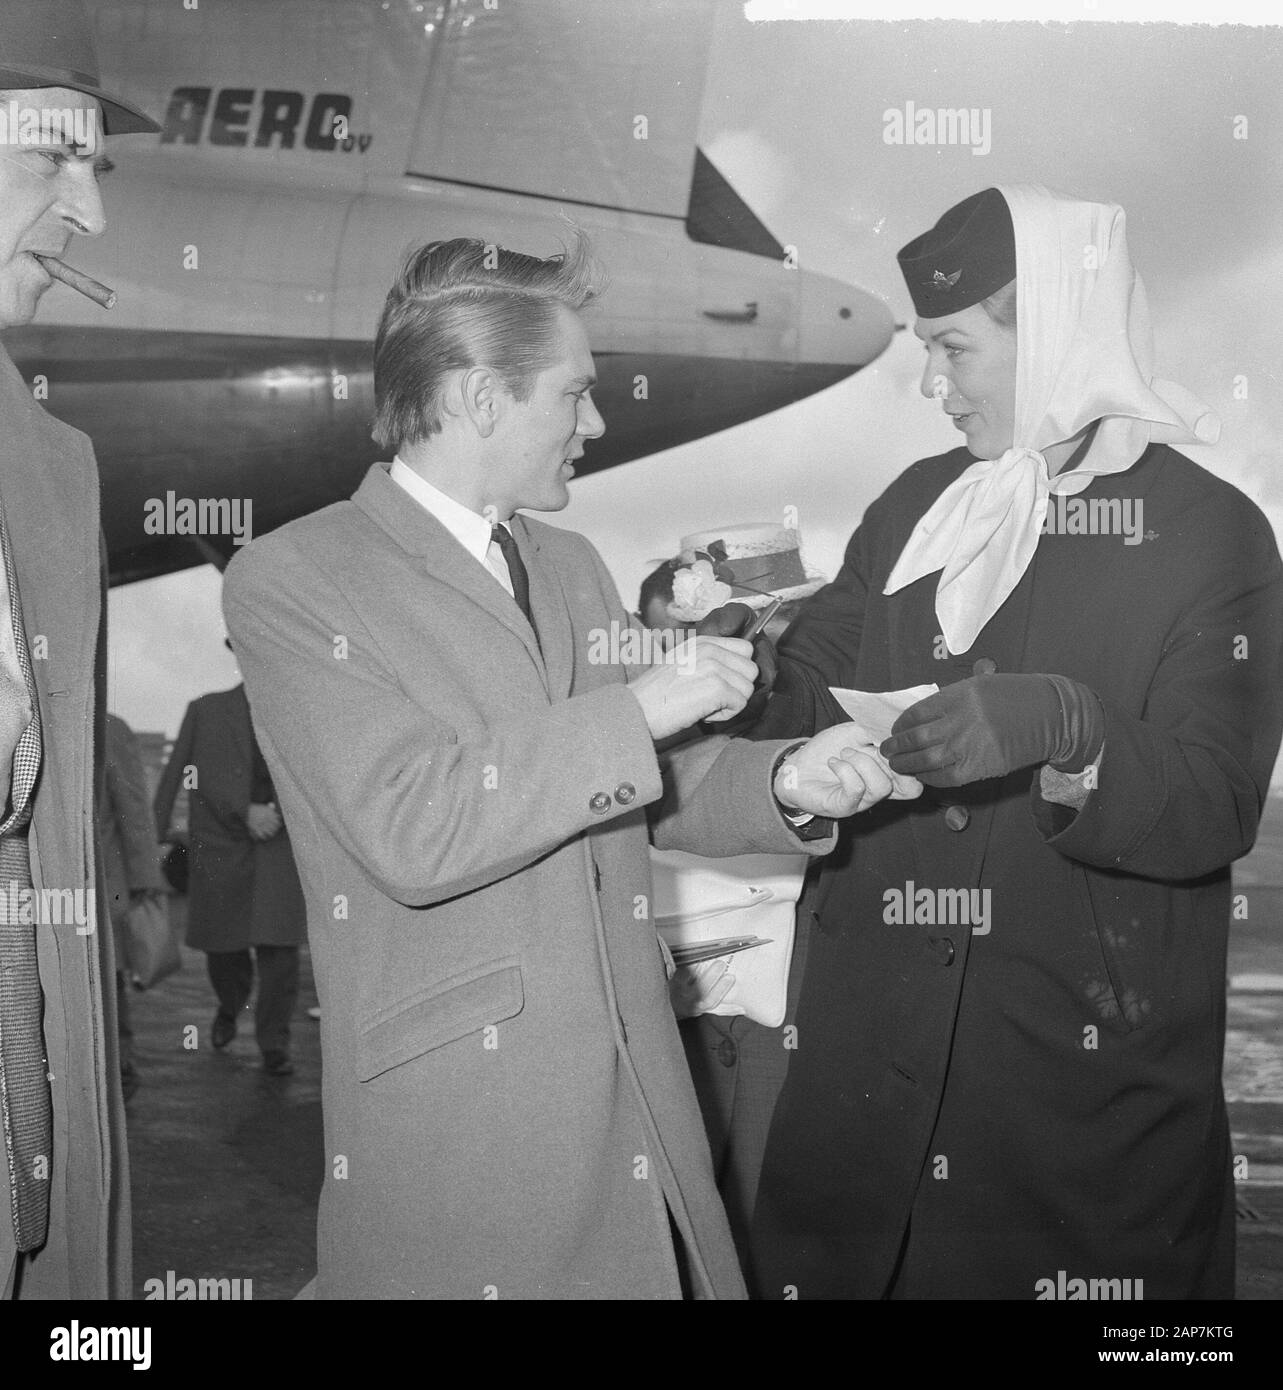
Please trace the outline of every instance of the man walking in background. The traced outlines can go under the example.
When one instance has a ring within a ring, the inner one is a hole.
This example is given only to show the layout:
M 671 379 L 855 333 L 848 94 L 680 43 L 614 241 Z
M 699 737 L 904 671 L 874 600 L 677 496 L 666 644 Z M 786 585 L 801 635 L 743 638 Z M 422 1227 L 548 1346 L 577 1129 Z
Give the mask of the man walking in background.
M 155 821 L 161 841 L 170 839 L 170 821 L 180 787 L 189 793 L 189 868 L 187 945 L 206 951 L 209 976 L 219 1002 L 210 1037 L 215 1048 L 225 1049 L 236 1036 L 238 1016 L 250 998 L 257 966 L 256 1038 L 267 1073 L 277 1076 L 291 1075 L 290 1024 L 298 993 L 300 944 L 306 931 L 304 905 L 294 860 L 267 769 L 254 737 L 244 686 L 208 694 L 190 703 L 155 796 Z

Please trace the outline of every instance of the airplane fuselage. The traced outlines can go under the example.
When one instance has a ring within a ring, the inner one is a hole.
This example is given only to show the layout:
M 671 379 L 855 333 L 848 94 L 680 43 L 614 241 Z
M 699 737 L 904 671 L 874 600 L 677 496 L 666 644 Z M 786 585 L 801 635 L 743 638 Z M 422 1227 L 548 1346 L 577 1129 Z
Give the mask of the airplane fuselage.
M 65 258 L 119 291 L 110 315 L 61 286 L 47 292 L 37 322 L 4 335 L 7 347 L 50 411 L 92 436 L 103 479 L 103 517 L 114 582 L 146 577 L 229 553 L 238 538 L 154 532 L 157 499 L 251 499 L 255 534 L 349 494 L 379 452 L 371 441 L 371 348 L 376 320 L 402 254 L 423 241 L 468 235 L 544 255 L 567 242 L 570 221 L 585 230 L 612 278 L 608 292 L 585 312 L 601 381 L 594 395 L 608 426 L 578 471 L 606 469 L 771 411 L 846 377 L 879 354 L 891 336 L 891 317 L 881 300 L 800 267 L 797 248 L 777 247 L 761 226 L 735 229 L 734 191 L 691 176 L 707 46 L 704 3 L 656 4 L 632 38 L 582 19 L 615 6 L 490 6 L 465 0 L 429 7 L 361 0 L 283 0 L 270 6 L 229 0 L 193 11 L 156 0 L 101 0 L 93 5 L 105 75 L 164 122 L 161 135 L 119 137 L 110 150 L 118 166 L 105 190 L 109 227 L 101 239 L 73 238 Z M 649 96 L 618 81 L 642 63 L 654 88 Z M 614 15 L 637 26 L 636 7 L 622 0 Z M 693 239 L 712 224 L 723 244 Z M 551 93 L 540 71 L 568 80 Z

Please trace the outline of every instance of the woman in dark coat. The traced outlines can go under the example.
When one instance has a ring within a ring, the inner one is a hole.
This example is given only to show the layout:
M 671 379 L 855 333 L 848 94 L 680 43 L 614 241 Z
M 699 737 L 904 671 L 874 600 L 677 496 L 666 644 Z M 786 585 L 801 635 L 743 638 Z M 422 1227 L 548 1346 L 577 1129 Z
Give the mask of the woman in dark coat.
M 899 254 L 928 356 L 922 387 L 964 431 L 967 446 L 914 464 L 865 512 L 836 581 L 813 598 L 782 641 L 776 691 L 755 737 L 798 736 L 843 720 L 829 686 L 885 691 L 934 682 L 942 689 L 902 713 L 882 751 L 892 767 L 927 784 L 920 801 L 887 801 L 850 823 L 801 907 L 816 912 L 790 1073 L 772 1127 L 753 1227 L 754 1276 L 761 1296 L 864 1298 L 1181 1298 L 1233 1296 L 1234 1214 L 1230 1138 L 1221 1086 L 1231 862 L 1251 849 L 1279 742 L 1283 581 L 1270 524 L 1246 497 L 1168 446 L 1215 437 L 1216 422 L 1180 388 L 1151 378 L 1144 292 L 1129 263 L 1122 209 L 1060 197 L 1042 188 L 1010 188 L 971 197 Z

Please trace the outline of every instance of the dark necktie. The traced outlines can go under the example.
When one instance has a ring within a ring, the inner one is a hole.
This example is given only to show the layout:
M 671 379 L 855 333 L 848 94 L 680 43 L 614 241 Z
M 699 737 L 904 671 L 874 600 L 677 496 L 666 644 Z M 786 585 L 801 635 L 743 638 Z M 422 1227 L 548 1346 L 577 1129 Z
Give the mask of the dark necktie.
M 515 600 L 529 623 L 538 642 L 538 634 L 534 622 L 530 605 L 528 572 L 520 554 L 516 541 L 506 528 L 497 524 L 492 527 L 492 541 L 499 546 L 507 566 Z
M 32 889 L 26 830 L 32 814 L 32 795 L 41 759 L 41 734 L 37 695 L 23 625 L 16 574 L 3 511 L 0 505 L 0 544 L 8 587 L 11 620 L 20 666 L 35 715 L 20 739 L 13 758 L 10 813 L 0 825 L 0 999 L 0 1109 L 12 1209 L 3 1215 L 12 1221 L 18 1251 L 28 1251 L 43 1245 L 47 1231 L 52 1139 L 52 1112 L 42 1029 L 43 1000 L 38 971 L 35 925 L 30 910 L 24 912 L 23 891 Z

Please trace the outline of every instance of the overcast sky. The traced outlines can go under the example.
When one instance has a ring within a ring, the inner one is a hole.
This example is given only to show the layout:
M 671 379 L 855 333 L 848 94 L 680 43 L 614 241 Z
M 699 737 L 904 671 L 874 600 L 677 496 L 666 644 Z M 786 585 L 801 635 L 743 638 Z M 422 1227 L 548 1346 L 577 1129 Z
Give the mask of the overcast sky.
M 752 24 L 730 5 L 716 27 L 700 143 L 781 242 L 797 245 L 802 265 L 883 295 L 901 322 L 912 317 L 894 253 L 960 198 L 997 182 L 1039 182 L 1125 207 L 1131 255 L 1147 284 L 1155 327 L 1158 374 L 1181 383 L 1215 408 L 1224 424 L 1220 443 L 1186 453 L 1252 495 L 1283 535 L 1283 403 L 1277 342 L 1283 299 L 1283 29 L 1191 25 L 821 21 Z M 831 576 L 866 505 L 913 460 L 956 446 L 958 434 L 917 391 L 923 350 L 902 332 L 875 366 L 805 402 L 709 439 L 577 481 L 569 509 L 551 520 L 584 532 L 598 545 L 630 605 L 651 558 L 672 552 L 684 532 L 779 517 L 783 505 L 798 507 L 806 563 Z M 191 697 L 235 683 L 235 664 L 223 649 L 218 574 L 207 568 L 113 590 L 109 704 L 136 728 L 174 732 Z M 914 106 L 989 109 L 993 148 L 890 146 L 883 141 L 883 112 Z M 1233 138 L 1238 117 L 1247 117 L 1247 140 Z M 1239 377 L 1247 379 L 1247 400 L 1232 397 Z

